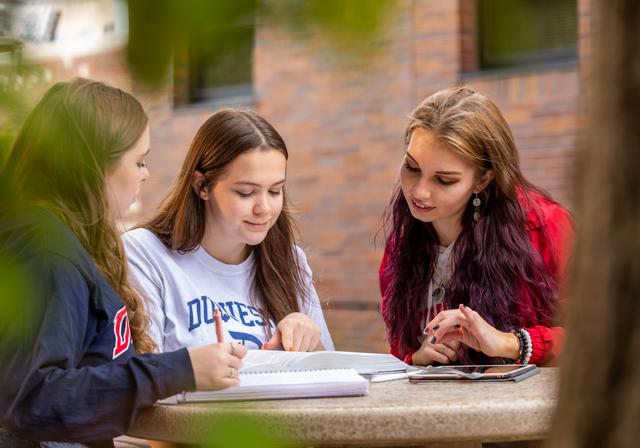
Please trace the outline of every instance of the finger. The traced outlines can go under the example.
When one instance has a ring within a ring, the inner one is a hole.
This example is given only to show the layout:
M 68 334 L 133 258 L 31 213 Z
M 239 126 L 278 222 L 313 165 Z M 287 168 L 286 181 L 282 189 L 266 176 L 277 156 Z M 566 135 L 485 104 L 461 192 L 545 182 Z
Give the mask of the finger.
M 443 322 L 448 319 L 452 316 L 458 315 L 462 315 L 460 311 L 456 309 L 452 310 L 446 310 L 442 311 L 430 322 L 426 325 L 425 330 L 425 334 L 430 333 L 436 331 L 441 327 Z
M 299 351 L 304 352 L 308 352 L 312 337 L 312 335 L 304 331 L 301 335 L 301 340 L 300 344 Z
M 228 359 L 227 365 L 239 371 L 242 367 L 242 362 L 240 359 L 233 356 Z
M 433 346 L 429 346 L 425 350 L 428 354 L 429 358 L 433 361 L 443 364 L 449 364 L 449 358 L 435 349 Z
M 302 348 L 306 334 L 305 333 L 305 329 L 299 325 L 295 325 L 297 326 L 292 330 L 293 335 L 292 339 L 292 343 L 293 351 L 303 351 Z
M 225 388 L 239 386 L 240 384 L 240 379 L 236 377 L 237 378 L 232 378 L 224 377 L 226 378 L 221 378 L 217 381 L 220 385 L 220 387 L 216 389 L 223 389 Z
M 311 331 L 307 334 L 306 338 L 307 348 L 306 346 L 306 351 L 313 351 L 314 349 L 318 344 L 319 338 L 319 334 L 317 334 L 312 328 Z
M 460 331 L 460 340 L 462 344 L 466 345 L 475 349 L 477 349 L 477 343 L 475 343 L 476 338 L 473 335 L 469 330 L 465 328 L 461 328 Z
M 434 327 L 438 326 L 441 321 L 446 317 L 446 311 L 442 311 L 439 313 L 428 323 L 427 324 L 424 329 L 424 334 L 427 334 L 432 332 Z
M 456 331 L 452 331 L 448 333 L 440 340 L 438 342 L 442 344 L 445 344 L 453 350 L 456 351 L 459 349 L 462 343 L 462 339 L 463 337 L 461 328 Z
M 455 314 L 451 314 L 444 319 L 437 325 L 433 328 L 432 335 L 432 341 L 434 336 L 436 340 L 431 343 L 443 340 L 446 335 L 451 332 L 457 332 L 460 328 L 465 327 L 469 328 L 470 324 L 469 321 L 462 312 L 458 312 Z
M 282 335 L 279 329 L 276 329 L 273 335 L 270 340 L 266 342 L 262 345 L 261 349 L 271 350 L 276 349 L 282 344 Z
M 438 326 L 437 330 L 433 331 L 431 335 L 427 335 L 430 344 L 435 344 L 440 342 L 444 342 L 448 338 L 455 338 L 458 333 L 463 326 L 467 326 L 469 323 L 457 319 L 452 321 L 444 321 Z
M 236 344 L 232 343 L 234 342 L 230 342 L 228 343 L 229 347 L 229 353 L 233 356 L 235 357 L 236 355 Z
M 474 321 L 476 317 L 479 316 L 477 313 L 470 308 L 464 305 L 465 304 L 459 304 L 459 309 L 464 316 L 470 321 Z
M 480 315 L 476 312 L 470 308 L 462 304 L 459 307 L 460 310 L 465 317 L 468 323 L 467 328 L 472 331 L 478 328 L 478 325 L 484 321 Z
M 320 335 L 318 334 L 313 334 L 310 340 L 308 351 L 312 351 L 316 350 L 319 344 L 320 340 Z
M 449 362 L 454 363 L 457 359 L 457 352 L 447 344 L 443 343 L 444 344 L 440 344 L 441 348 L 440 352 L 448 358 Z
M 294 346 L 298 352 L 306 352 L 306 345 L 308 344 L 307 340 L 309 339 L 309 329 L 303 324 L 297 324 L 294 333 Z
M 280 330 L 282 341 L 282 345 L 285 351 L 294 351 L 294 337 L 293 330 L 290 325 L 286 325 L 282 328 Z
M 233 347 L 233 351 L 231 354 L 235 357 L 239 359 L 241 359 L 245 357 L 247 353 L 247 348 L 244 346 L 240 344 L 235 343 L 231 343 Z

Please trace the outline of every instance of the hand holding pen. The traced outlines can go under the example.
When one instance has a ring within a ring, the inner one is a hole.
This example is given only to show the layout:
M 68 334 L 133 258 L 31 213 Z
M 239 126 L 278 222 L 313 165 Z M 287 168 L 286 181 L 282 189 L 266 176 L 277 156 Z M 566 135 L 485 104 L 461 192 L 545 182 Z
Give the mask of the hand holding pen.
M 216 343 L 198 347 L 194 347 L 188 348 L 188 352 L 191 359 L 196 386 L 198 390 L 217 389 L 221 389 L 233 386 L 237 386 L 241 383 L 238 376 L 242 365 L 242 358 L 246 355 L 247 349 L 243 346 L 236 343 L 224 343 L 224 333 L 222 322 L 221 314 L 216 304 L 214 312 L 214 320 L 216 328 Z

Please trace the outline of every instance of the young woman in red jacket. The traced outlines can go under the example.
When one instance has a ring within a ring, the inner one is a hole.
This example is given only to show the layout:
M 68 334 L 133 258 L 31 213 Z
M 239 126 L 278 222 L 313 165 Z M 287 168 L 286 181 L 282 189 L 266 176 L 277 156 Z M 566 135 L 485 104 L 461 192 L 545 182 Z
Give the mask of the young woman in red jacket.
M 505 362 L 549 364 L 555 361 L 564 330 L 552 324 L 559 302 L 559 288 L 566 263 L 567 244 L 573 230 L 570 214 L 541 190 L 526 180 L 520 170 L 517 150 L 509 127 L 495 104 L 485 96 L 467 87 L 440 90 L 414 109 L 405 133 L 406 149 L 398 184 L 385 214 L 386 244 L 380 271 L 383 316 L 392 353 L 406 362 L 418 365 L 461 363 L 496 363 Z

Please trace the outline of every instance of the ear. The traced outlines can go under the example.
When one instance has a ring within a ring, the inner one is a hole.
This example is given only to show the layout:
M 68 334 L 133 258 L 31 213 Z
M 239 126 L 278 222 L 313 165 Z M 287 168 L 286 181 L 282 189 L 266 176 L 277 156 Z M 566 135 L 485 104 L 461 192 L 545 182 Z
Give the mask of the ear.
M 478 181 L 474 190 L 475 193 L 479 193 L 483 191 L 488 185 L 490 183 L 494 176 L 493 170 L 489 169 L 484 172 L 484 173 Z
M 194 191 L 201 199 L 205 200 L 209 200 L 209 193 L 208 189 L 206 185 L 206 181 L 204 175 L 200 171 L 196 170 L 193 174 L 192 181 L 192 187 Z

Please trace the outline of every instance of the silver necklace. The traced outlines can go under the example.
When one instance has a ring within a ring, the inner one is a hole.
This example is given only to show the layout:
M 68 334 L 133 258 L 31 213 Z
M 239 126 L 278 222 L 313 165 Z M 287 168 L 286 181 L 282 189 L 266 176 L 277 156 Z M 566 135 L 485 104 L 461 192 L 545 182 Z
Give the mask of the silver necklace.
M 440 254 L 439 255 L 430 281 L 433 288 L 431 294 L 427 294 L 427 306 L 424 325 L 426 325 L 435 315 L 431 316 L 433 308 L 434 310 L 436 305 L 442 303 L 446 293 L 446 285 L 450 278 L 444 278 L 445 276 L 449 277 L 452 258 L 450 253 L 448 253 L 446 262 L 439 264 Z M 441 264 L 444 266 L 444 274 L 440 268 Z
M 451 255 L 449 252 L 446 262 L 442 265 L 445 267 L 441 270 L 441 264 L 437 260 L 432 279 L 433 285 L 434 285 L 431 297 L 434 303 L 441 303 L 444 299 L 446 292 L 446 286 L 449 280 L 450 273 L 451 259 Z
M 446 289 L 444 284 L 440 284 L 435 288 L 434 289 L 432 294 L 432 298 L 435 303 L 441 303 L 445 297 Z

